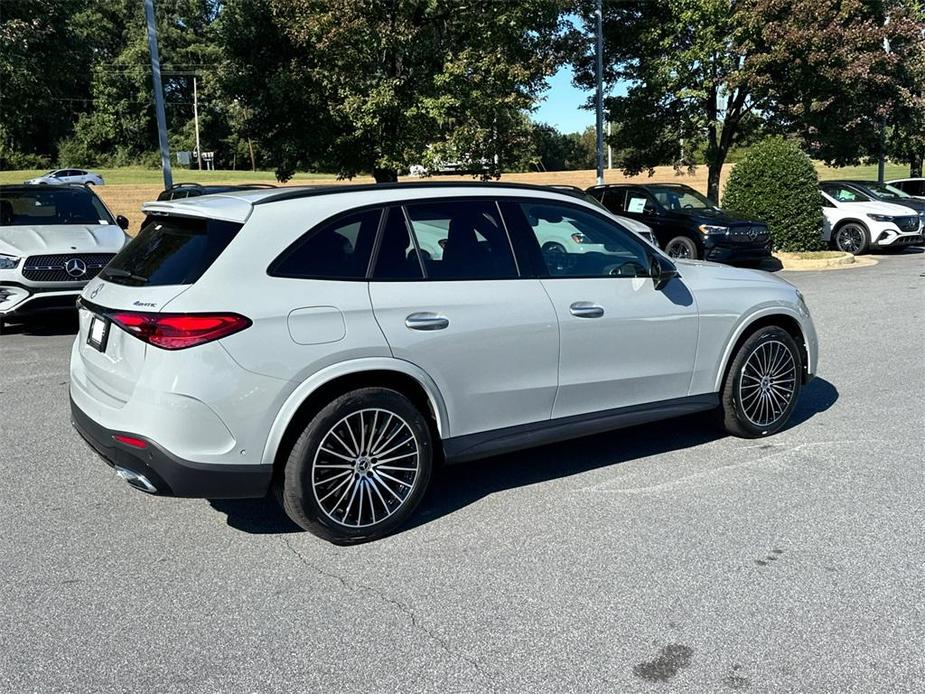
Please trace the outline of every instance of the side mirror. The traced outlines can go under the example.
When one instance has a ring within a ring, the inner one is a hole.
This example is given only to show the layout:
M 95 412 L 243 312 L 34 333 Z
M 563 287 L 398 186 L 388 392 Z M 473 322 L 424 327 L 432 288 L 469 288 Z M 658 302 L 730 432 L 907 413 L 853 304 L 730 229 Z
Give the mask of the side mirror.
M 121 215 L 116 216 L 116 222 L 119 227 L 124 231 L 128 229 L 130 225 L 129 221 L 126 216 Z
M 653 281 L 655 290 L 661 290 L 669 283 L 671 279 L 680 276 L 676 266 L 667 259 L 658 254 L 651 255 L 650 270 L 650 275 Z

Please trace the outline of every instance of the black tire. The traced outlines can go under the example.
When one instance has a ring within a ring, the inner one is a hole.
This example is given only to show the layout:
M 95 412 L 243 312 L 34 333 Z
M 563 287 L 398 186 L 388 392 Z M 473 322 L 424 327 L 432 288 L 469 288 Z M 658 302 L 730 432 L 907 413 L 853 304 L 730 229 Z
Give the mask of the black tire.
M 672 258 L 687 259 L 700 259 L 700 253 L 697 244 L 691 237 L 680 235 L 673 238 L 666 243 L 664 249 L 667 255 Z
M 433 447 L 430 428 L 423 414 L 402 393 L 384 388 L 367 388 L 349 392 L 335 399 L 314 416 L 296 442 L 288 458 L 282 485 L 282 505 L 287 514 L 295 523 L 323 539 L 339 544 L 351 544 L 380 538 L 394 531 L 411 516 L 426 491 L 433 467 Z M 393 451 L 394 442 L 406 437 L 414 439 Z M 372 455 L 378 450 L 391 457 L 383 461 Z M 404 472 L 396 471 L 395 466 L 379 469 L 387 462 L 395 462 Z M 416 468 L 412 471 L 410 460 L 416 461 Z M 352 505 L 359 498 L 358 506 Z
M 734 355 L 721 392 L 721 406 L 725 431 L 733 435 L 744 438 L 759 438 L 777 433 L 786 425 L 796 405 L 801 388 L 803 368 L 801 350 L 788 332 L 776 326 L 768 326 L 759 329 L 749 336 Z M 764 375 L 754 368 L 763 361 L 769 364 Z M 786 390 L 791 387 L 791 392 L 787 395 Z
M 837 250 L 850 253 L 855 256 L 864 254 L 869 250 L 870 244 L 870 235 L 868 229 L 862 224 L 858 222 L 848 222 L 841 225 L 834 230 L 831 238 L 832 246 Z

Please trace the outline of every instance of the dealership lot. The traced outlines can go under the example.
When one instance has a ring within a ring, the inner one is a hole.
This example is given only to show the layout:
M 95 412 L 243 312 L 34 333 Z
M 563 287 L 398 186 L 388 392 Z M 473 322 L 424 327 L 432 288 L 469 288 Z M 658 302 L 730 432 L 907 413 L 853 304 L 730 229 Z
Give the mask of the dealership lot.
M 74 433 L 68 422 L 67 363 L 73 324 L 34 324 L 0 337 L 0 691 L 170 690 L 217 691 L 917 691 L 925 689 L 921 644 L 925 641 L 925 450 L 925 255 L 917 250 L 878 257 L 878 265 L 840 271 L 785 274 L 806 294 L 820 337 L 820 376 L 805 390 L 789 429 L 770 439 L 749 442 L 722 436 L 702 418 L 674 420 L 452 468 L 442 473 L 406 531 L 376 543 L 341 549 L 298 530 L 270 502 L 179 500 L 147 497 L 123 484 Z

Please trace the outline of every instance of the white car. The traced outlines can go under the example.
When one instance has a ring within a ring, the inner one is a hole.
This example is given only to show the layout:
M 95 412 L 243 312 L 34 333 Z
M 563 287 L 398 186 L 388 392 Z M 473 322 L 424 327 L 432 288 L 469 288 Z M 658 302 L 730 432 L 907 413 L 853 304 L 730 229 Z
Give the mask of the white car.
M 0 186 L 0 333 L 4 324 L 25 315 L 55 309 L 69 308 L 74 311 L 76 299 L 82 289 L 125 244 L 128 220 L 121 216 L 114 218 L 99 198 L 90 190 L 82 186 L 72 185 L 50 188 L 19 185 L 15 186 Z
M 925 178 L 907 178 L 889 181 L 888 184 L 902 191 L 908 195 L 925 200 Z
M 89 185 L 104 185 L 104 179 L 100 175 L 90 171 L 79 169 L 60 169 L 51 171 L 41 176 L 30 179 L 25 182 L 28 185 L 57 185 L 69 183 L 75 183 Z
M 213 498 L 262 496 L 273 487 L 293 521 L 332 542 L 359 542 L 384 535 L 406 521 L 424 494 L 436 461 L 462 461 L 699 411 L 717 410 L 729 433 L 748 438 L 771 435 L 786 426 L 803 384 L 817 371 L 817 336 L 802 296 L 795 287 L 771 274 L 694 261 L 673 262 L 586 200 L 535 185 L 405 183 L 306 189 L 245 191 L 146 204 L 147 222 L 139 235 L 83 290 L 70 368 L 71 419 L 80 434 L 130 485 L 152 494 Z M 568 263 L 546 263 L 535 221 L 552 210 L 582 233 L 604 242 L 596 252 L 567 253 Z M 420 253 L 420 235 L 447 232 L 440 259 Z
M 895 248 L 922 242 L 922 219 L 915 211 L 901 205 L 873 200 L 852 186 L 837 182 L 822 182 L 819 187 L 823 200 L 824 219 L 822 236 L 833 248 L 856 255 L 864 253 L 873 248 Z

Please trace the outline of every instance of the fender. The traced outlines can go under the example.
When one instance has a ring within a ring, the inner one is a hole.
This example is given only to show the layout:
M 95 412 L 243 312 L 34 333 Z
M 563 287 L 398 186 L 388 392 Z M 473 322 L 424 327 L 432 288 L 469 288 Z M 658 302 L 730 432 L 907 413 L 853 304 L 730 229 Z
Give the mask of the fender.
M 287 427 L 300 406 L 312 393 L 325 384 L 343 376 L 370 371 L 393 371 L 409 376 L 415 380 L 425 391 L 436 416 L 438 432 L 442 440 L 450 436 L 450 427 L 445 402 L 436 384 L 424 370 L 411 362 L 389 357 L 369 357 L 338 363 L 320 370 L 299 384 L 290 394 L 281 407 L 272 424 L 263 453 L 262 463 L 272 464 Z
M 722 382 L 728 363 L 732 356 L 732 349 L 744 332 L 756 321 L 764 317 L 772 315 L 785 315 L 795 320 L 799 326 L 806 349 L 806 365 L 808 374 L 814 373 L 815 365 L 813 361 L 813 349 L 806 329 L 805 316 L 788 304 L 778 303 L 777 304 L 765 305 L 750 313 L 741 317 L 727 341 L 716 373 L 714 385 L 714 392 L 720 392 Z

